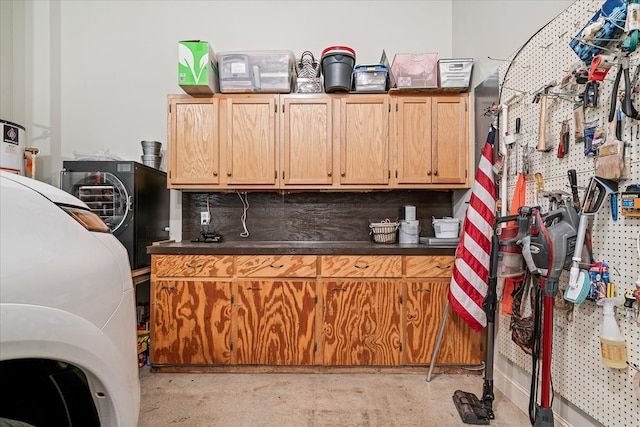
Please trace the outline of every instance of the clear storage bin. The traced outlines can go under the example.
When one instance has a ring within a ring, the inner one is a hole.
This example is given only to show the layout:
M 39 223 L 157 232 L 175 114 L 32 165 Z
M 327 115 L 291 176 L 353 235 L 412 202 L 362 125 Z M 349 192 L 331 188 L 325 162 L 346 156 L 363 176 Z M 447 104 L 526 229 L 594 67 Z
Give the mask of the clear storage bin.
M 295 62 L 295 57 L 292 51 L 239 51 L 235 52 L 223 52 L 218 54 L 218 64 L 220 71 L 220 92 L 225 93 L 240 93 L 251 92 L 274 93 L 290 93 L 295 86 L 296 81 Z

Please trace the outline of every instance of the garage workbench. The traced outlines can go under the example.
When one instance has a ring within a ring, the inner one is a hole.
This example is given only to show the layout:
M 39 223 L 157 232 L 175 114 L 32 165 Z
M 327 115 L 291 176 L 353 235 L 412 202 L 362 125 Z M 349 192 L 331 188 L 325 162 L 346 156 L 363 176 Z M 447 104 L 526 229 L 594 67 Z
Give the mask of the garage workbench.
M 151 365 L 154 370 L 187 371 L 289 367 L 307 368 L 330 367 L 413 367 L 429 365 L 445 303 L 454 259 L 455 248 L 432 248 L 422 245 L 377 244 L 369 242 L 238 242 L 216 243 L 169 243 L 148 247 L 151 257 Z M 480 365 L 484 357 L 484 333 L 474 333 L 460 318 L 449 316 L 437 361 L 438 365 Z

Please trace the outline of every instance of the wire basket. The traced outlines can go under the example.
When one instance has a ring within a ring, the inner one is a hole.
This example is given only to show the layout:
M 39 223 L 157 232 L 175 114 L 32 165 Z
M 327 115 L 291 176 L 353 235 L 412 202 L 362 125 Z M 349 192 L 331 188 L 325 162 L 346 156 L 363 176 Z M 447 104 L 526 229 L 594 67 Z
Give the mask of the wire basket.
M 372 222 L 369 223 L 370 233 L 375 243 L 396 243 L 397 232 L 399 225 L 398 221 L 392 223 L 389 219 L 385 219 L 384 221 L 376 223 Z

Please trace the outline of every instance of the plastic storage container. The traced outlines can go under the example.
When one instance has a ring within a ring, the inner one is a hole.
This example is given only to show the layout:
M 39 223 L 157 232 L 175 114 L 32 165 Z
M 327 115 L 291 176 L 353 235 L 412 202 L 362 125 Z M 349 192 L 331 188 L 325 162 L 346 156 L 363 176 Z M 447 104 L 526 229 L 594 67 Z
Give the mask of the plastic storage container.
M 469 87 L 473 64 L 473 59 L 469 58 L 462 58 L 458 59 L 440 59 L 438 63 L 440 79 L 440 87 L 445 88 L 463 88 L 468 89 Z
M 419 244 L 419 232 L 420 234 L 419 220 L 401 220 L 399 228 L 399 244 Z
M 460 220 L 456 218 L 445 217 L 440 219 L 434 218 L 432 219 L 432 223 L 434 230 L 436 238 L 457 238 L 459 235 L 459 230 Z
M 498 256 L 497 276 L 502 278 L 519 276 L 525 274 L 525 263 L 522 254 L 521 246 L 514 244 L 504 244 L 505 242 L 517 238 L 519 229 L 516 225 L 511 227 L 504 227 L 501 231 Z
M 220 92 L 225 93 L 241 93 L 250 92 L 273 93 L 290 93 L 296 84 L 295 57 L 292 51 L 241 51 L 237 52 L 223 52 L 218 54 L 218 62 L 220 74 Z
M 354 68 L 353 73 L 354 88 L 356 92 L 376 93 L 387 92 L 388 70 L 384 65 L 375 64 L 377 65 L 359 65 Z
M 322 53 L 321 64 L 322 73 L 324 77 L 324 87 L 326 93 L 339 92 L 350 92 L 352 85 L 351 81 L 353 71 L 355 64 L 355 51 L 349 47 L 343 46 L 334 46 L 326 48 Z
M 396 81 L 397 88 L 434 88 L 438 87 L 438 53 L 423 53 L 417 54 L 403 53 L 401 54 L 395 54 L 391 69 Z

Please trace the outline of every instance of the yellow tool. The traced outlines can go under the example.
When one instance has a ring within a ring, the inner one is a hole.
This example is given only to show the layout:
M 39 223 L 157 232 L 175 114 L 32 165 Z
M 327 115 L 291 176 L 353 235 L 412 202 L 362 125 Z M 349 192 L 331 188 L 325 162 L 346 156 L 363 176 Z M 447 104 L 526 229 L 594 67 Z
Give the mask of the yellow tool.
M 540 193 L 544 190 L 544 181 L 543 177 L 541 173 L 535 173 L 534 177 L 535 179 L 536 186 L 535 199 L 535 206 L 540 206 L 539 201 L 539 197 Z

